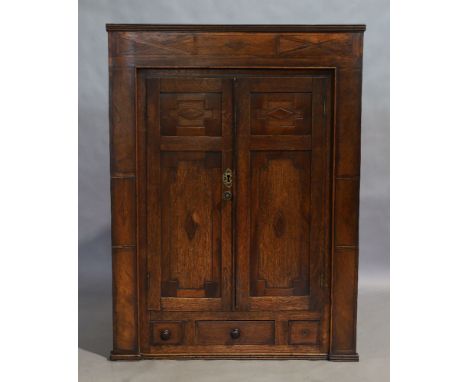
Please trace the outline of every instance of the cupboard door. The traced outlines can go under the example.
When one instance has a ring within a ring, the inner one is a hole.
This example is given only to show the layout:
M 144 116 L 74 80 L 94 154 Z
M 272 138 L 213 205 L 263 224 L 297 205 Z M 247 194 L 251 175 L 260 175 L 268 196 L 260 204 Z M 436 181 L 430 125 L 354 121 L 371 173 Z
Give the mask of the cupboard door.
M 331 190 L 329 181 L 330 163 L 330 80 L 328 76 L 242 78 L 237 80 L 235 93 L 237 108 L 236 222 L 237 273 L 236 308 L 240 310 L 306 310 L 319 311 L 327 304 L 328 256 L 329 198 Z
M 223 174 L 228 168 L 232 169 L 232 81 L 218 78 L 162 78 L 147 78 L 145 82 L 146 104 L 147 178 L 146 196 L 147 204 L 147 267 L 148 271 L 147 294 L 147 309 L 161 311 L 215 311 L 230 310 L 232 298 L 231 271 L 231 247 L 232 243 L 231 200 L 223 200 L 223 192 L 228 190 L 223 184 Z

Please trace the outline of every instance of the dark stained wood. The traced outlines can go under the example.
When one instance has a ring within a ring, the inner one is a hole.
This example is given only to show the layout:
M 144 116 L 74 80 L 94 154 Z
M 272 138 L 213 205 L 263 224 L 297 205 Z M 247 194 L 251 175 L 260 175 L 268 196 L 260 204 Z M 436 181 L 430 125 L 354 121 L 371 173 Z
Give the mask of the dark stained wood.
M 335 221 L 335 246 L 357 246 L 358 242 L 358 224 L 359 190 L 359 178 L 337 178 L 335 188 L 336 195 L 335 210 L 335 214 L 340 217 Z
M 184 321 L 156 321 L 151 323 L 151 345 L 179 345 L 183 343 L 184 339 Z
M 269 92 L 256 92 L 251 95 L 251 109 L 250 113 L 251 121 L 251 135 L 305 135 L 310 134 L 311 114 L 311 93 L 307 92 L 301 93 L 297 92 L 293 93 Z M 288 84 L 292 81 L 288 79 Z
M 334 253 L 333 282 L 333 293 L 332 297 L 334 302 L 332 329 L 332 334 L 331 353 L 336 355 L 341 354 L 347 354 L 352 355 L 356 353 L 355 349 L 356 345 L 356 325 L 355 327 L 356 311 L 355 304 L 357 292 L 357 258 L 356 254 L 357 250 L 352 248 L 337 248 Z M 352 280 L 352 284 L 350 284 L 349 280 Z
M 161 183 L 162 195 L 161 204 L 162 250 L 161 254 L 162 268 L 162 290 L 161 295 L 165 297 L 220 297 L 221 257 L 221 212 L 219 208 L 221 204 L 221 185 L 219 181 L 222 175 L 221 162 L 221 154 L 216 152 L 198 152 L 194 153 L 164 152 L 161 158 Z M 214 284 L 215 292 L 211 296 L 207 296 L 208 283 Z
M 109 114 L 110 118 L 114 342 L 111 360 L 203 358 L 208 359 L 327 359 L 335 361 L 357 361 L 356 342 L 361 90 L 364 25 L 183 25 L 109 24 Z M 223 173 L 231 168 L 229 183 L 223 183 Z
M 166 351 L 158 353 L 143 353 L 131 357 L 113 356 L 112 360 L 149 360 L 153 359 L 158 360 L 288 360 L 292 359 L 301 360 L 333 360 L 326 355 L 328 354 L 318 353 L 308 353 L 304 351 L 281 351 L 281 347 L 275 346 L 275 352 L 270 352 L 271 346 L 259 346 L 247 345 L 248 347 L 240 345 L 236 347 L 237 352 L 232 352 L 232 346 L 211 346 L 214 352 L 207 353 L 201 352 L 197 352 L 198 347 L 186 347 L 190 353 L 171 353 Z M 356 361 L 359 359 L 338 359 L 332 361 Z
M 145 212 L 146 219 L 139 219 L 139 224 L 146 232 L 146 245 L 145 272 L 142 277 L 146 282 L 140 287 L 147 292 L 146 297 L 149 309 L 160 310 L 161 306 L 160 298 L 161 292 L 161 250 L 162 246 L 161 229 L 161 214 L 160 201 L 162 194 L 160 185 L 161 179 L 161 169 L 159 164 L 161 160 L 160 143 L 160 119 L 158 119 L 160 83 L 160 79 L 147 79 L 142 73 L 138 87 L 146 90 L 137 101 L 140 105 L 140 109 L 144 114 L 141 121 L 141 129 L 146 133 L 141 135 L 138 145 L 139 151 L 147 153 L 147 160 L 138 162 L 138 174 L 144 174 L 145 183 L 141 185 L 141 192 L 147 197 L 143 198 L 139 197 L 138 203 Z M 160 226 L 158 229 L 151 228 Z
M 185 319 L 189 321 L 192 320 L 211 320 L 242 320 L 246 315 L 246 313 L 241 311 L 224 311 L 211 312 L 189 311 L 181 312 L 173 311 L 169 312 L 153 311 L 150 312 L 150 320 L 161 320 L 163 316 L 170 320 L 180 320 Z M 269 320 L 282 321 L 290 319 L 291 320 L 319 320 L 321 316 L 321 312 L 301 311 L 298 310 L 292 311 L 285 310 L 277 311 L 259 310 L 261 311 L 253 311 L 248 313 L 249 318 L 253 320 Z
M 311 77 L 289 78 L 268 77 L 264 78 L 238 78 L 236 96 L 239 103 L 237 119 L 237 167 L 239 175 L 237 181 L 238 192 L 237 217 L 242 223 L 237 232 L 237 243 L 243 243 L 236 253 L 238 268 L 249 271 L 238 274 L 237 285 L 237 303 L 240 310 L 301 310 L 310 309 L 319 311 L 327 308 L 328 301 L 320 290 L 324 286 L 322 281 L 325 276 L 321 245 L 311 245 L 312 226 L 322 234 L 316 241 L 321 241 L 324 234 L 328 229 L 322 207 L 330 195 L 322 188 L 331 164 L 326 160 L 329 144 L 328 137 L 330 126 L 325 126 L 326 98 L 331 89 L 324 86 L 324 79 Z M 270 115 L 275 123 L 264 126 L 265 115 Z M 298 140 L 292 145 L 298 127 L 301 134 Z M 258 145 L 252 145 L 252 139 L 263 143 L 259 152 Z M 259 99 L 272 101 L 259 104 Z M 268 134 L 267 139 L 263 140 L 262 132 Z M 281 123 L 291 126 L 286 130 Z M 312 166 L 317 166 L 316 171 L 312 172 Z M 310 187 L 313 181 L 317 187 Z M 298 119 L 290 117 L 296 114 Z M 303 147 L 300 142 L 308 145 Z
M 309 277 L 309 236 L 310 222 L 308 217 L 311 213 L 310 208 L 310 152 L 298 151 L 272 151 L 268 152 L 251 152 L 251 194 L 250 205 L 251 227 L 250 238 L 251 242 L 250 253 L 250 296 L 295 296 L 308 295 Z
M 147 278 L 147 290 L 151 309 L 170 311 L 202 310 L 216 310 L 229 309 L 231 304 L 231 203 L 222 200 L 222 174 L 225 168 L 232 167 L 232 118 L 225 115 L 224 110 L 232 107 L 232 81 L 207 78 L 168 78 L 162 79 L 150 77 L 145 79 L 146 98 L 140 101 L 146 105 L 147 150 L 151 153 L 147 164 L 141 162 L 142 169 L 148 167 L 147 194 L 152 196 L 146 209 L 150 217 L 146 222 L 148 231 L 154 235 L 154 241 L 149 242 Z M 217 146 L 205 145 L 208 139 L 216 139 Z M 178 136 L 179 125 L 183 125 L 182 136 Z M 169 95 L 172 102 L 166 102 Z M 215 138 L 209 135 L 220 135 Z
M 110 146 L 112 147 L 110 159 L 111 174 L 134 174 L 136 166 L 135 163 L 135 130 L 133 116 L 135 115 L 134 108 L 134 71 L 129 68 L 111 68 L 109 75 L 109 80 L 110 86 L 109 93 L 110 123 Z
M 220 137 L 199 137 L 195 140 L 191 137 L 184 136 L 182 137 L 168 137 L 160 137 L 160 150 L 165 151 L 221 151 L 224 149 L 228 149 L 231 147 L 224 147 L 223 143 L 223 139 Z
M 139 359 L 139 337 L 137 282 L 138 278 L 136 218 L 137 214 L 136 197 L 136 166 L 135 149 L 136 135 L 134 119 L 135 113 L 134 103 L 135 91 L 134 71 L 129 68 L 113 68 L 109 67 L 109 95 L 110 149 L 111 201 L 112 231 L 112 278 L 113 300 L 113 349 L 111 353 L 111 359 Z M 111 35 L 109 35 L 109 56 L 111 56 L 114 48 Z
M 319 340 L 319 331 L 320 321 L 289 321 L 289 344 L 296 345 L 316 345 Z
M 337 107 L 340 117 L 337 121 L 336 126 L 336 177 L 348 177 L 359 176 L 360 170 L 360 142 L 361 136 L 360 132 L 361 118 L 361 92 L 362 74 L 360 69 L 344 70 L 340 71 L 337 81 L 338 85 L 337 92 Z
M 160 83 L 160 104 L 161 136 L 221 136 L 221 102 L 222 94 L 219 90 L 222 82 L 220 79 L 162 79 Z
M 213 24 L 203 24 L 199 25 L 195 24 L 190 25 L 186 24 L 179 25 L 175 24 L 106 24 L 106 31 L 195 31 L 210 32 L 215 31 L 238 32 L 301 32 L 305 33 L 312 32 L 365 32 L 366 26 L 361 24 L 351 25 L 336 24 L 318 25 L 300 25 L 296 24 L 292 25 L 285 24 L 275 25 L 251 25 L 245 24 L 229 25 L 223 24 L 219 25 Z
M 196 321 L 196 336 L 195 343 L 202 345 L 261 345 L 274 343 L 274 321 Z
M 272 136 L 268 135 L 259 136 L 251 135 L 249 145 L 250 150 L 254 151 L 269 150 L 280 150 L 284 151 L 293 150 L 311 150 L 311 137 L 308 135 L 276 135 Z
M 137 293 L 136 282 L 137 276 L 136 251 L 134 247 L 126 248 L 120 248 L 114 247 L 112 254 L 113 292 L 113 312 L 114 322 L 113 320 L 114 336 L 113 352 L 119 354 L 133 353 L 138 351 L 138 342 L 137 331 L 138 325 L 137 314 L 134 308 L 137 302 Z
M 119 176 L 111 178 L 111 187 L 113 191 L 111 202 L 111 212 L 113 217 L 112 234 L 112 242 L 114 246 L 134 246 L 136 242 L 135 223 L 136 225 L 135 194 L 135 177 L 120 177 Z

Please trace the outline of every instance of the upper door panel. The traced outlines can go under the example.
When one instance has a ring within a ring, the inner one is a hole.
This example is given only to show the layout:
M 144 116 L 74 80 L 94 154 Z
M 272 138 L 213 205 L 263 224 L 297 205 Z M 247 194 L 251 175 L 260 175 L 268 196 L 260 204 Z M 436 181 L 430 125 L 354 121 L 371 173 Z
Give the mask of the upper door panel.
M 271 93 L 255 93 L 251 94 L 251 109 L 250 113 L 251 133 L 255 135 L 295 135 L 310 134 L 311 114 L 311 93 L 290 93 L 275 92 Z
M 222 136 L 222 81 L 218 79 L 206 79 L 202 78 L 184 79 L 172 79 L 160 79 L 160 110 L 161 136 Z

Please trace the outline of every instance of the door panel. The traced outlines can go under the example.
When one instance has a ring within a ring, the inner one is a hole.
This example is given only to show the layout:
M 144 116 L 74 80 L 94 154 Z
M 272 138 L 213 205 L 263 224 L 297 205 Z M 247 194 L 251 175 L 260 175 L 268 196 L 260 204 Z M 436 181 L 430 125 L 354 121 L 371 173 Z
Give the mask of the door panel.
M 161 78 L 146 78 L 147 178 L 147 247 L 148 290 L 147 309 L 159 311 L 221 311 L 230 309 L 232 300 L 231 265 L 232 261 L 231 248 L 232 242 L 231 201 L 222 200 L 224 188 L 222 178 L 224 170 L 232 166 L 232 80 L 215 78 Z
M 147 227 L 147 309 L 155 311 L 292 311 L 325 312 L 329 297 L 329 211 L 331 155 L 331 81 L 328 75 L 283 77 L 253 77 L 241 76 L 237 78 L 167 77 L 146 77 L 144 88 L 146 111 L 145 115 L 147 162 Z M 233 231 L 236 236 L 236 255 L 234 260 L 231 252 Z M 231 226 L 233 201 L 236 207 L 236 227 Z M 223 184 L 223 175 L 228 168 L 233 170 L 227 183 Z M 230 191 L 233 200 L 224 200 L 223 193 Z M 232 261 L 236 263 L 236 277 L 233 283 Z M 236 104 L 236 128 L 233 123 L 234 99 Z M 236 149 L 236 165 L 233 164 L 233 149 Z M 233 145 L 233 130 L 236 130 L 236 144 Z
M 236 167 L 237 174 L 236 211 L 236 257 L 237 263 L 236 308 L 244 311 L 267 310 L 301 310 L 322 311 L 328 303 L 327 277 L 328 263 L 328 235 L 329 219 L 328 200 L 330 196 L 329 176 L 330 168 L 329 150 L 331 140 L 329 112 L 330 84 L 328 77 L 263 77 L 240 78 L 236 80 L 235 98 L 237 106 Z
M 220 297 L 221 263 L 221 212 L 218 207 L 221 203 L 221 154 L 217 152 L 163 152 L 161 158 L 161 186 L 165 191 L 162 195 L 161 211 L 162 215 L 161 223 L 162 233 L 162 285 L 161 296 L 166 297 Z
M 222 136 L 222 114 L 223 80 L 214 78 L 160 78 L 160 123 L 161 135 L 166 136 Z M 224 81 L 226 86 L 230 85 Z
M 310 190 L 310 153 L 303 151 L 253 151 L 251 155 L 250 234 L 250 296 L 295 296 L 308 295 L 309 274 Z

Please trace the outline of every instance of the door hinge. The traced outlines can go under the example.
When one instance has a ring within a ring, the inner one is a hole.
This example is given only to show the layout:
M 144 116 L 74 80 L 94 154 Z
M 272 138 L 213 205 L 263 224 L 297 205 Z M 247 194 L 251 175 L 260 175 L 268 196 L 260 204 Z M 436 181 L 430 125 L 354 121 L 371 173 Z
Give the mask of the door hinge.
M 323 116 L 327 115 L 326 114 L 326 99 L 324 96 L 323 101 Z
M 146 287 L 148 291 L 150 288 L 150 284 L 151 274 L 148 272 L 146 276 Z

